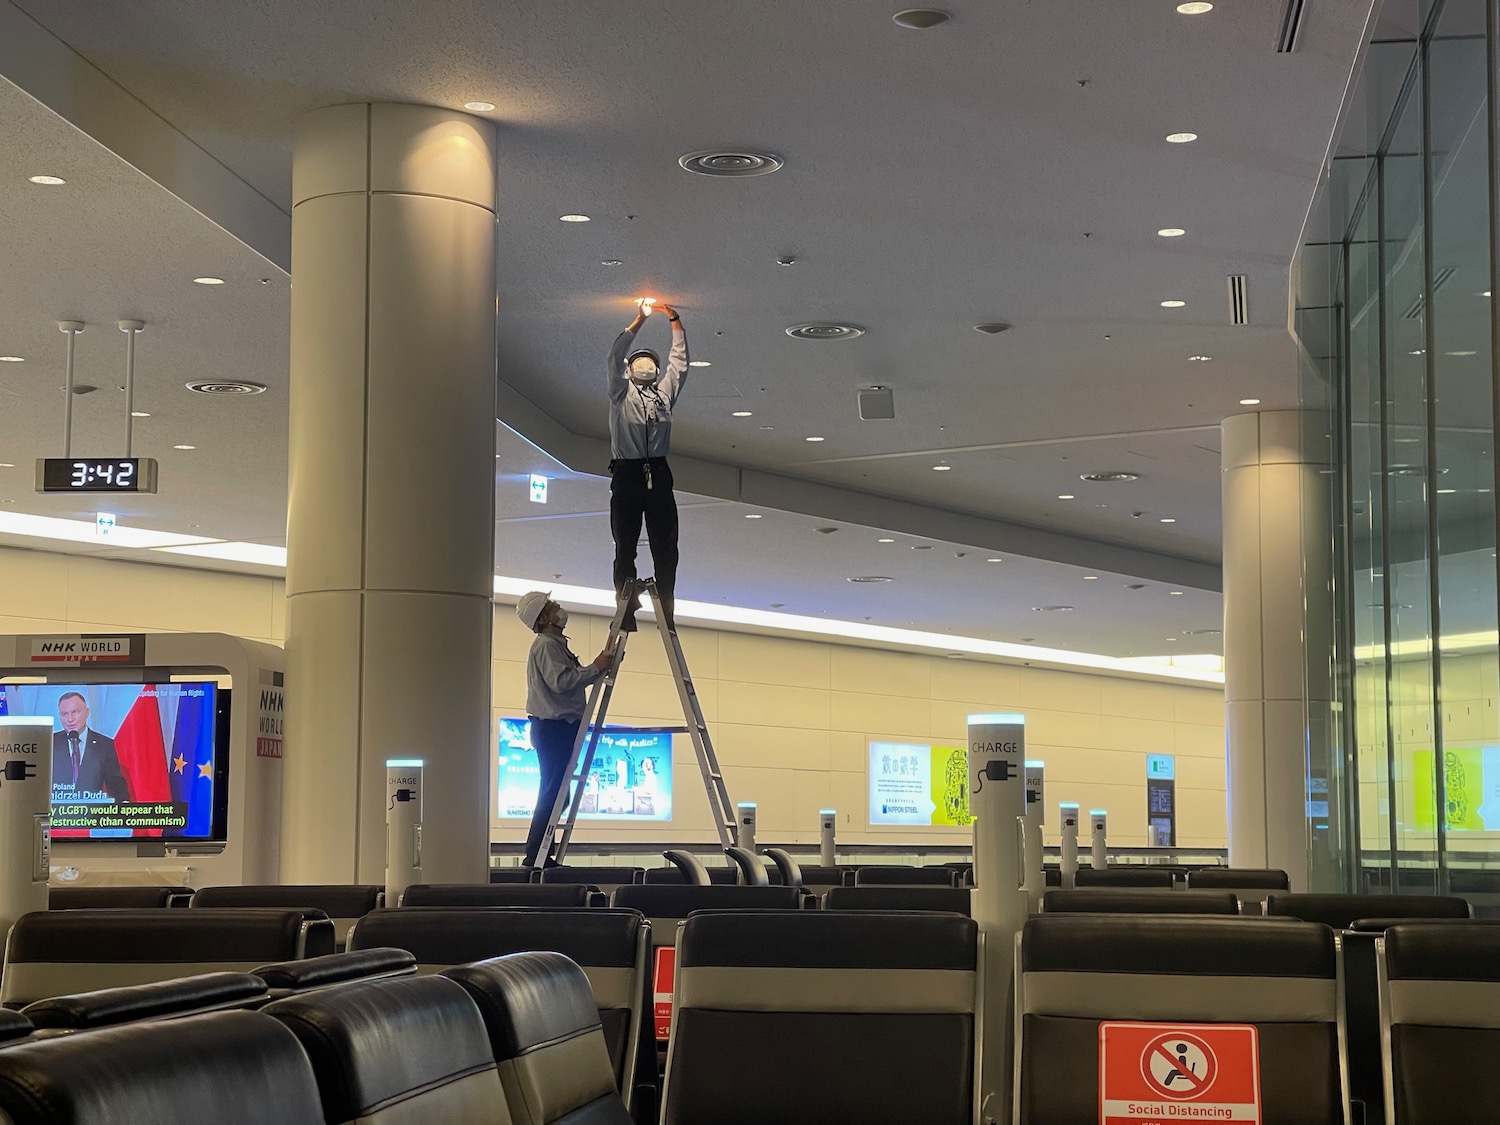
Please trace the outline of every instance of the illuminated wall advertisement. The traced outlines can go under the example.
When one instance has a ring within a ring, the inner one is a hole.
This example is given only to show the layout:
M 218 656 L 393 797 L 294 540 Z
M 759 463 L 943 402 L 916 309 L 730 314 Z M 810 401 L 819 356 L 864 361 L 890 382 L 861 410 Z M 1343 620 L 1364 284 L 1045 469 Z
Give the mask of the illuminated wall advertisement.
M 1448 747 L 1444 753 L 1445 820 L 1447 831 L 1500 831 L 1500 746 Z M 1434 751 L 1417 749 L 1411 753 L 1412 792 L 1414 799 L 1413 827 L 1419 831 L 1435 831 L 1437 826 L 1434 774 Z
M 609 727 L 601 735 L 580 803 L 579 819 L 672 820 L 672 736 L 670 732 Z M 501 718 L 498 742 L 497 815 L 502 818 L 531 818 L 540 780 L 538 761 L 530 742 L 529 721 L 521 718 Z
M 966 826 L 973 823 L 969 808 L 967 751 L 964 747 L 870 741 L 868 773 L 869 824 L 923 827 L 934 826 Z

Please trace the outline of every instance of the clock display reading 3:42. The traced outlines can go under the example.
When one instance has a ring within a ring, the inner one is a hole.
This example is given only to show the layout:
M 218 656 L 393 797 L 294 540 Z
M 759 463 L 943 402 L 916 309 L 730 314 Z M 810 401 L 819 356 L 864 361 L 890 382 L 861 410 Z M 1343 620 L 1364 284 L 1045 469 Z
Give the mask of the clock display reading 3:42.
M 39 459 L 36 464 L 37 473 L 36 491 L 40 493 L 155 493 L 157 489 L 157 461 L 150 458 L 107 458 L 74 457 Z

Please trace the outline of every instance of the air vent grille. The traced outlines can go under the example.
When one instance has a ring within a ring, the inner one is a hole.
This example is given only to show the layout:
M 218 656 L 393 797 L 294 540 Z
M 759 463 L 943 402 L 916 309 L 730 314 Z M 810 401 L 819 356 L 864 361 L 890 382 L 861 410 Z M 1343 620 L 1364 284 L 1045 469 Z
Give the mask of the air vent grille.
M 1246 275 L 1230 275 L 1227 280 L 1228 288 L 1230 323 L 1242 326 L 1249 324 L 1248 313 L 1248 285 Z
M 1287 0 L 1280 26 L 1276 49 L 1278 53 L 1290 53 L 1296 50 L 1300 37 L 1307 0 Z
M 1413 320 L 1420 319 L 1426 312 L 1426 294 L 1419 294 L 1410 306 L 1403 312 L 1403 319 Z M 1431 292 L 1436 293 L 1453 277 L 1456 271 L 1454 267 L 1445 267 L 1435 272 Z

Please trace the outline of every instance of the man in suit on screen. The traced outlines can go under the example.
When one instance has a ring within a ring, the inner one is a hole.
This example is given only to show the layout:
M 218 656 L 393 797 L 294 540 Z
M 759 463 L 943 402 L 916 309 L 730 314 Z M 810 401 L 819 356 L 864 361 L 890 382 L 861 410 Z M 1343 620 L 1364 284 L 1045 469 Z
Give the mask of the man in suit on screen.
M 83 694 L 70 690 L 59 697 L 58 710 L 63 729 L 54 733 L 52 782 L 55 790 L 60 786 L 78 798 L 87 793 L 104 793 L 118 803 L 129 803 L 130 791 L 118 760 L 114 740 L 88 728 L 89 709 Z

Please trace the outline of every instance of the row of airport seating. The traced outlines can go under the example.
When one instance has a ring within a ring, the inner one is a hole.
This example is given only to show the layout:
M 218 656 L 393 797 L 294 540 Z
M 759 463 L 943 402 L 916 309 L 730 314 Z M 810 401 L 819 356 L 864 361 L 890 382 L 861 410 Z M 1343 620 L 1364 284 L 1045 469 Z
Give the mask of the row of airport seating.
M 1098 1120 L 1098 1024 L 1114 1020 L 1253 1024 L 1257 1028 L 1264 1120 L 1309 1124 L 1344 1120 L 1345 1090 L 1390 1102 L 1393 1125 L 1500 1120 L 1500 1102 L 1484 1065 L 1500 1042 L 1500 926 L 1453 919 L 1363 923 L 1338 938 L 1326 924 L 1285 919 L 1059 913 L 1033 917 L 1024 928 L 1018 954 L 1021 1121 L 1042 1125 Z M 956 1122 L 972 1120 L 978 933 L 970 920 L 954 915 L 784 911 L 694 911 L 681 928 L 662 1122 Z M 618 996 L 638 1005 L 647 923 L 632 911 L 485 909 L 380 911 L 355 925 L 351 953 L 319 961 L 369 957 L 371 971 L 455 976 L 454 961 L 519 945 L 567 945 L 586 961 L 624 960 L 633 934 L 634 965 L 584 965 L 571 1009 L 576 1025 L 583 996 L 605 1060 L 615 1052 L 597 1008 L 610 968 Z M 365 1076 L 339 1089 L 375 1092 L 324 1108 L 327 1121 L 415 1119 L 390 1113 L 403 1093 L 374 1082 L 393 1067 L 405 1089 L 440 1089 L 487 1069 L 455 1047 L 435 1078 L 423 1050 L 399 1065 L 353 1062 L 339 1055 L 381 1035 L 340 1034 L 324 1019 L 404 1020 L 404 1007 L 436 1002 L 433 996 L 389 980 L 328 992 L 339 975 L 310 962 L 308 971 L 268 970 L 256 997 L 234 996 L 195 981 L 186 1012 L 225 1002 L 250 1008 L 276 983 L 283 998 L 264 1008 L 274 1019 L 294 1004 L 327 1012 L 332 994 L 352 998 L 295 1032 L 314 1066 L 347 1067 Z M 112 1089 L 116 1116 L 46 1116 L 47 1105 L 83 1106 L 77 1083 L 134 1072 L 87 1062 L 120 1049 L 108 1028 L 74 1034 L 99 1050 L 51 1049 L 43 1032 L 0 1050 L 0 1109 L 16 1122 L 123 1120 L 182 1121 L 158 1107 L 131 1117 L 128 1096 Z M 195 1068 L 221 1066 L 179 1029 L 203 1027 L 206 1045 L 219 1044 L 225 1017 L 193 1015 L 162 1026 L 162 1008 L 117 996 L 80 1026 L 119 1023 L 119 1012 L 143 1020 L 154 1045 L 123 1053 L 170 1092 L 178 1073 L 151 1059 L 180 1049 Z M 744 1046 L 774 1042 L 787 1057 L 818 1058 L 826 1079 L 813 1084 L 775 1080 L 745 1063 Z M 1353 932 L 1364 933 L 1374 970 L 1375 1047 L 1359 1046 L 1352 1001 L 1369 983 L 1351 966 Z M 32 1014 L 54 1029 L 90 1010 L 89 997 L 42 1003 Z M 131 944 L 126 915 L 75 916 L 66 924 L 113 930 L 117 944 Z M 483 1121 L 456 1102 L 447 1116 L 435 1101 L 409 1107 L 436 1121 Z M 1357 1072 L 1377 1060 L 1390 1079 L 1386 1095 L 1360 1088 Z M 236 1118 L 214 1102 L 218 1120 L 303 1120 L 279 1102 L 260 1117 Z M 411 1016 L 398 1041 L 434 1034 L 429 1016 Z M 0 1037 L 31 1031 L 25 1015 L 6 1014 Z M 235 1049 L 258 1054 L 271 1048 L 264 1032 Z M 364 949 L 366 940 L 398 942 L 408 953 Z M 266 1066 L 282 1074 L 292 1056 L 280 1049 Z M 22 1089 L 47 1092 L 33 1106 L 15 1101 Z M 196 1122 L 207 1116 L 202 1089 L 191 1100 Z M 622 956 L 603 955 L 610 926 Z M 548 1014 L 559 1002 L 537 1000 L 540 983 L 527 992 Z M 237 1077 L 219 1089 L 229 1099 Z

